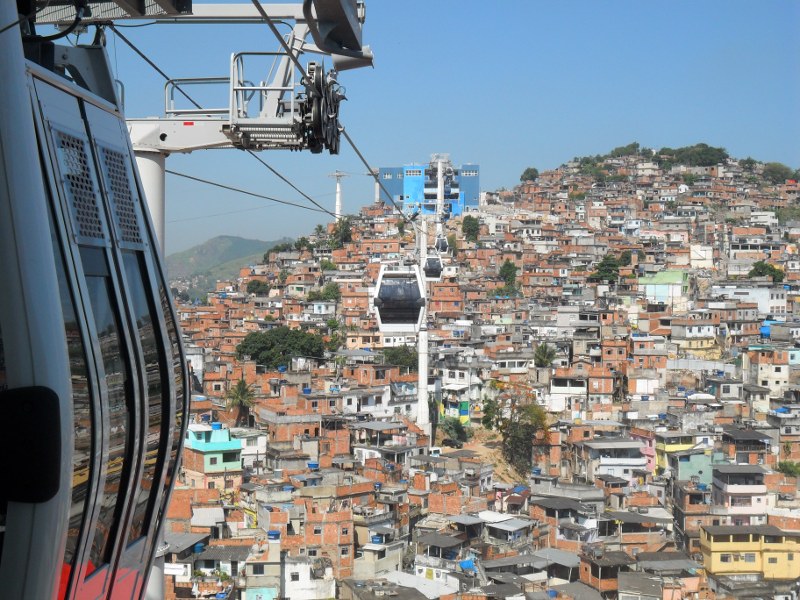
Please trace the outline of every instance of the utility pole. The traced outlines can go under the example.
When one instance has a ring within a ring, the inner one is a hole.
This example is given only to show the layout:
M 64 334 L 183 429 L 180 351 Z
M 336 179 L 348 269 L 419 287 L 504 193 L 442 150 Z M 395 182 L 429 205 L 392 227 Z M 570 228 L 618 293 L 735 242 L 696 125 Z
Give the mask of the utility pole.
M 342 171 L 336 170 L 334 173 L 327 175 L 336 179 L 336 186 L 335 209 L 334 211 L 337 221 L 341 220 L 343 215 L 342 210 L 342 199 L 341 180 L 348 175 Z

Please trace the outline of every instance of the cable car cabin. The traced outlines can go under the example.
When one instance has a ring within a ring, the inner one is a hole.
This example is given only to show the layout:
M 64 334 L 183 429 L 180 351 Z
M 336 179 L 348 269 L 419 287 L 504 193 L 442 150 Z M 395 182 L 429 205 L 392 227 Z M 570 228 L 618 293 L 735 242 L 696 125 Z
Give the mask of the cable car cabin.
M 154 561 L 186 425 L 188 392 L 185 361 L 175 315 L 126 129 L 103 47 L 55 47 L 55 63 L 48 68 L 24 59 L 18 27 L 0 35 L 0 278 L 0 401 L 6 425 L 0 443 L 3 484 L 0 489 L 0 577 L 3 599 L 52 599 L 144 598 L 147 578 Z M 13 3 L 1 3 L 0 26 L 18 19 Z M 34 49 L 33 56 L 48 56 L 48 47 Z M 79 80 L 93 90 L 77 86 Z
M 429 281 L 440 281 L 443 270 L 443 264 L 442 259 L 438 256 L 428 256 L 424 266 L 424 271 L 425 279 Z
M 425 292 L 418 266 L 398 266 L 382 265 L 378 276 L 374 301 L 378 318 L 379 330 L 384 333 L 414 332 L 419 330 L 424 316 Z
M 447 252 L 449 248 L 448 240 L 444 237 L 438 237 L 435 242 L 434 247 L 439 254 L 443 254 Z

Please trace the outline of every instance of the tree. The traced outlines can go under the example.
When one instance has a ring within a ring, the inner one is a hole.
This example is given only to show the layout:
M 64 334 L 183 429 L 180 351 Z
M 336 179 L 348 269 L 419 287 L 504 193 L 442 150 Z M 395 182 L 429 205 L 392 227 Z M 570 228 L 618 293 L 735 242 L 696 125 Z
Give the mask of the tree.
M 322 259 L 320 262 L 320 269 L 323 271 L 336 270 L 337 268 L 336 264 L 333 262 L 327 259 Z
M 800 462 L 784 461 L 780 461 L 777 466 L 777 470 L 782 473 L 791 477 L 800 477 Z
M 303 236 L 294 242 L 294 249 L 298 251 L 302 251 L 305 249 L 312 249 L 312 245 L 307 237 Z
M 323 225 L 319 224 L 317 224 L 314 229 L 314 234 L 317 239 L 323 237 L 325 233 L 325 229 Z
M 398 221 L 397 225 L 398 233 L 401 237 L 405 235 L 405 220 L 402 219 Z
M 248 282 L 246 290 L 248 294 L 251 294 L 259 296 L 267 295 L 271 288 L 267 282 L 259 280 L 252 280 Z
M 254 404 L 255 394 L 253 385 L 245 382 L 243 376 L 225 395 L 228 410 L 237 409 L 236 427 L 249 421 L 249 411 Z
M 478 219 L 470 215 L 466 215 L 463 219 L 462 224 L 462 231 L 464 234 L 466 240 L 470 242 L 476 242 L 478 238 L 480 227 Z
M 386 348 L 382 351 L 384 356 L 384 360 L 386 364 L 398 366 L 402 368 L 406 368 L 412 372 L 418 372 L 418 354 L 416 349 L 410 346 L 406 345 L 404 346 L 392 347 Z
M 611 254 L 606 254 L 602 260 L 598 263 L 596 271 L 589 276 L 589 279 L 593 281 L 616 281 L 619 276 L 619 269 L 620 265 L 618 259 Z
M 746 171 L 752 172 L 757 162 L 754 158 L 749 157 L 740 161 L 739 160 L 739 165 Z
M 774 283 L 779 283 L 783 281 L 785 274 L 782 270 L 764 261 L 757 261 L 752 267 L 747 276 L 748 278 L 768 276 L 771 277 Z
M 513 262 L 508 259 L 506 259 L 501 267 L 499 271 L 499 275 L 503 280 L 507 286 L 513 286 L 516 279 L 516 275 L 518 268 Z
M 331 240 L 331 244 L 334 249 L 342 248 L 345 244 L 352 241 L 352 224 L 350 216 L 345 216 L 336 222 Z
M 522 182 L 535 181 L 539 176 L 539 170 L 533 167 L 527 167 L 523 172 L 520 178 L 521 183 Z
M 322 337 L 295 329 L 290 329 L 284 326 L 261 332 L 250 332 L 236 348 L 237 358 L 241 360 L 244 356 L 248 356 L 255 360 L 257 364 L 273 369 L 281 365 L 286 365 L 291 358 L 300 356 L 318 358 L 324 357 L 324 346 Z
M 518 403 L 518 396 L 510 393 L 506 401 L 485 400 L 483 408 L 484 416 L 482 420 L 484 427 L 498 431 L 501 436 L 501 447 L 504 458 L 521 474 L 530 472 L 532 461 L 533 447 L 542 433 L 546 440 L 548 427 L 547 414 L 540 406 L 530 403 L 522 405 Z
M 550 367 L 556 356 L 556 349 L 546 343 L 541 343 L 536 349 L 534 353 L 534 363 L 536 367 L 543 368 Z
M 788 179 L 792 179 L 794 174 L 793 170 L 789 167 L 779 162 L 770 162 L 765 164 L 763 171 L 763 177 L 772 184 L 783 184 Z
M 463 425 L 458 417 L 446 417 L 439 425 L 443 434 L 445 437 L 463 442 L 468 441 L 470 432 Z

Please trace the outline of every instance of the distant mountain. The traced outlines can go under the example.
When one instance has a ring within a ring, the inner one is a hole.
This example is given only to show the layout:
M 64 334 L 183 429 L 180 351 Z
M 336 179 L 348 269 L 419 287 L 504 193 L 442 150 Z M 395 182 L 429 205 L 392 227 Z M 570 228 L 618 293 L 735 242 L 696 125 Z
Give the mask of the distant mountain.
M 237 276 L 241 267 L 261 262 L 263 255 L 267 250 L 280 243 L 290 242 L 292 238 L 284 238 L 274 241 L 267 241 L 247 239 L 235 236 L 218 236 L 199 245 L 178 253 L 171 254 L 166 259 L 167 276 L 172 286 L 181 281 L 179 288 L 189 292 L 191 296 L 200 295 L 213 289 L 217 280 L 233 278 Z

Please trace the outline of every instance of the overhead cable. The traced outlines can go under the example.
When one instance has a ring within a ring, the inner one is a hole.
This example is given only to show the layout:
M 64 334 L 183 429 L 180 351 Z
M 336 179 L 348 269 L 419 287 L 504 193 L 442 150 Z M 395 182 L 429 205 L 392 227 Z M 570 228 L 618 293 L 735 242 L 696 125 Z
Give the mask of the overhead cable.
M 330 212 L 323 209 L 310 207 L 306 205 L 296 203 L 272 197 L 224 184 L 168 169 L 164 169 L 166 173 L 216 187 L 254 197 L 271 201 L 276 203 L 295 207 L 315 212 Z
M 416 224 L 408 217 L 403 212 L 381 181 L 376 171 L 371 166 L 355 144 L 352 139 L 343 126 L 341 126 L 340 130 L 343 135 L 359 158 L 367 169 L 368 172 L 372 177 L 397 211 L 403 218 L 406 223 L 410 224 L 416 228 Z

